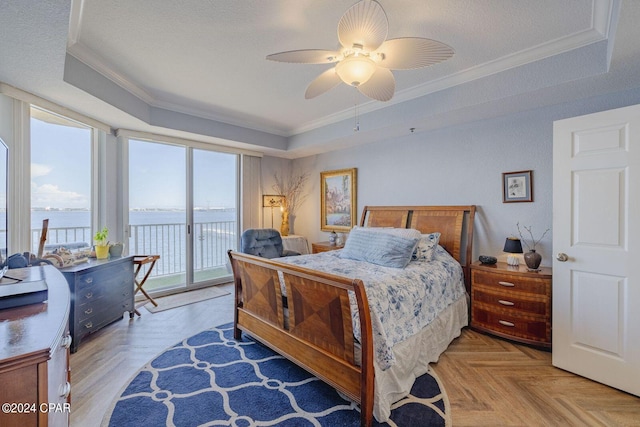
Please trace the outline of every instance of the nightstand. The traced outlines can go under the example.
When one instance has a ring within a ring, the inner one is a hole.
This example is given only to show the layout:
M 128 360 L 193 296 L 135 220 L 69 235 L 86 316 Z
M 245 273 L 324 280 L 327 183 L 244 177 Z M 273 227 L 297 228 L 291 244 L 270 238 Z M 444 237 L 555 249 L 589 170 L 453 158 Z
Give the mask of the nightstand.
M 322 252 L 333 251 L 333 250 L 342 249 L 344 246 L 331 245 L 328 241 L 323 241 L 325 242 L 320 242 L 312 243 L 312 253 L 314 254 Z
M 471 265 L 471 327 L 476 330 L 522 343 L 547 349 L 551 349 L 551 311 L 552 269 L 544 266 L 537 272 L 530 272 L 525 265 L 513 266 L 501 262 L 491 265 L 487 265 L 476 262 Z

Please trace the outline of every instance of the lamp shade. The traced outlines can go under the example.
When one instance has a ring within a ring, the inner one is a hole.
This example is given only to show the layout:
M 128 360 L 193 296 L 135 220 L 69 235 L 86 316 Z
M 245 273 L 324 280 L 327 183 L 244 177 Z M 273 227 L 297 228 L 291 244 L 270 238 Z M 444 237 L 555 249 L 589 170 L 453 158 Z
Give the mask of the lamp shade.
M 512 237 L 508 237 L 505 242 L 504 248 L 503 250 L 504 252 L 513 253 L 523 253 L 523 251 L 520 239 Z
M 368 81 L 376 70 L 377 66 L 372 60 L 365 56 L 356 56 L 348 57 L 338 63 L 335 68 L 338 75 L 345 83 L 356 87 Z
M 271 207 L 271 208 L 283 206 L 284 205 L 285 197 L 281 195 L 263 195 L 263 207 Z

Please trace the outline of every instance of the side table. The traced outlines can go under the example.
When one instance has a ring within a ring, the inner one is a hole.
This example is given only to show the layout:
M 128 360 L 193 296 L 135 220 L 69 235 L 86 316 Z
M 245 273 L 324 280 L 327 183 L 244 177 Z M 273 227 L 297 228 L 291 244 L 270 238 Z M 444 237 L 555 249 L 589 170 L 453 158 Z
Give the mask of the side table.
M 297 252 L 301 254 L 309 254 L 309 248 L 307 239 L 303 236 L 299 235 L 290 235 L 286 236 L 282 236 L 282 240 L 284 249 L 293 251 Z
M 345 246 L 344 245 L 338 246 L 327 241 L 322 241 L 324 242 L 318 242 L 312 243 L 312 253 L 316 254 L 317 253 L 331 251 L 341 249 Z
M 470 326 L 474 329 L 504 338 L 547 349 L 551 349 L 551 307 L 552 273 L 551 268 L 545 267 L 536 272 L 527 271 L 526 266 L 511 266 L 502 262 L 491 265 L 486 265 L 476 262 L 471 265 L 471 321 Z

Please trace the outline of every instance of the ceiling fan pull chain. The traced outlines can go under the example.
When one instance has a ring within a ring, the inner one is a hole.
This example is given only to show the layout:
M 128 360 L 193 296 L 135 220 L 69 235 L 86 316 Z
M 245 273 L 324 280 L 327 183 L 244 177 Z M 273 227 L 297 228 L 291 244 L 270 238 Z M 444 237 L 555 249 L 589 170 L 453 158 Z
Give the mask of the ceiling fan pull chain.
M 358 99 L 357 101 L 358 92 L 354 90 L 354 132 L 358 132 L 360 129 L 359 118 Z

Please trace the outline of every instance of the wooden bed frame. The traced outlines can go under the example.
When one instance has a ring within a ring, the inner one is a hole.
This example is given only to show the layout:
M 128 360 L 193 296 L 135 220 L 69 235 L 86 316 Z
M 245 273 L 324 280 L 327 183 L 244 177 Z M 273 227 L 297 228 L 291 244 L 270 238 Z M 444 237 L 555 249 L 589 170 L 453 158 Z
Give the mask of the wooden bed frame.
M 374 368 L 371 318 L 363 282 L 358 279 L 350 279 L 229 250 L 229 256 L 234 275 L 235 289 L 234 337 L 240 340 L 242 330 L 313 374 L 361 405 L 361 425 L 368 426 L 372 424 L 374 397 Z M 441 232 L 440 244 L 463 266 L 467 291 L 469 290 L 469 275 L 475 206 L 401 206 L 397 207 L 364 207 L 360 226 L 414 228 L 424 233 Z M 350 290 L 355 294 L 360 319 L 361 359 L 356 360 L 349 295 Z M 284 279 L 287 297 L 283 299 L 279 279 L 279 273 Z M 289 310 L 288 323 L 285 319 L 285 309 Z

